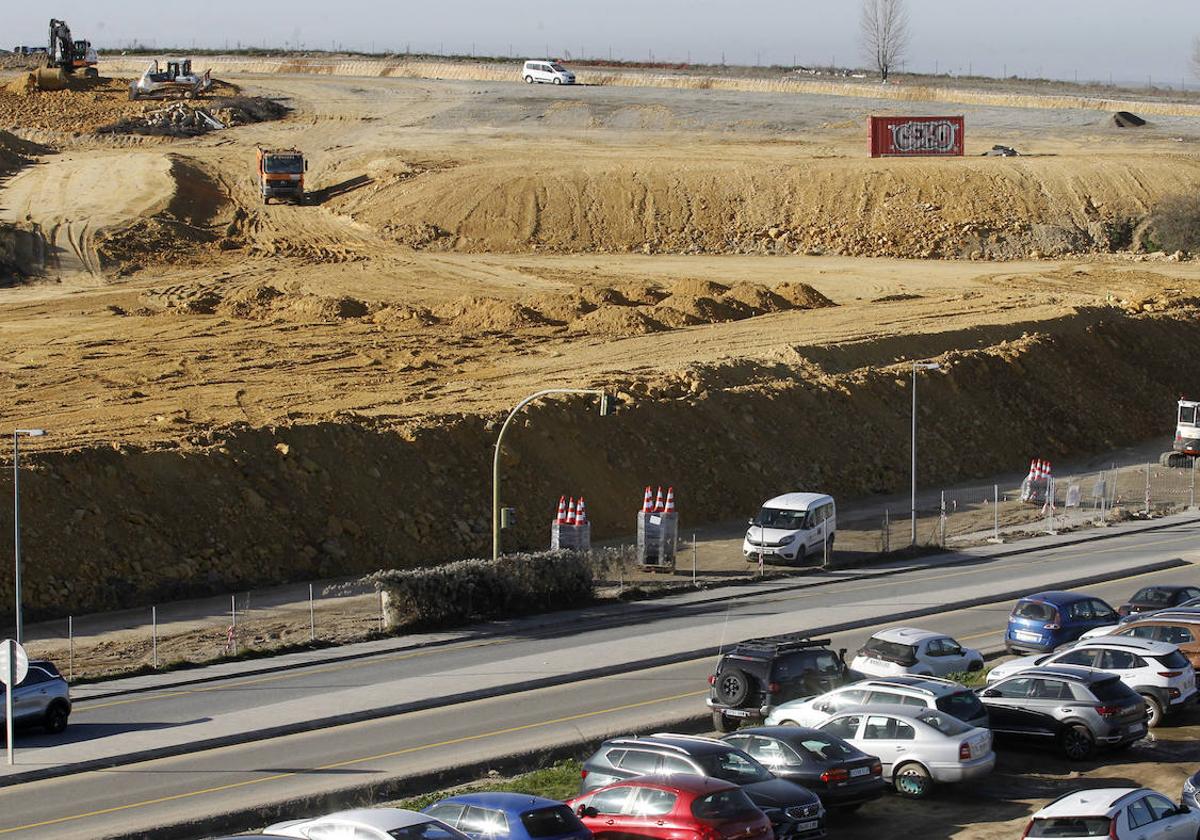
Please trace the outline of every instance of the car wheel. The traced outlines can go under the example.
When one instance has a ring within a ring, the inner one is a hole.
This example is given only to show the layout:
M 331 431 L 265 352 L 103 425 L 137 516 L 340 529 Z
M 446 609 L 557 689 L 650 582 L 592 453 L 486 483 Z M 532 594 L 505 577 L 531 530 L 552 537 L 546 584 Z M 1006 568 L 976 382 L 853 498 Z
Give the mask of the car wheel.
M 524 76 L 524 81 L 528 84 L 532 84 L 534 80 L 533 80 L 532 76 L 528 75 Z
M 919 764 L 909 762 L 896 769 L 893 774 L 893 784 L 898 794 L 911 798 L 921 798 L 927 796 L 932 789 L 933 783 L 928 770 Z
M 738 669 L 729 669 L 721 673 L 717 680 L 716 686 L 718 698 L 728 706 L 739 706 L 744 702 L 749 692 L 750 685 L 748 676 L 742 671 Z
M 1078 761 L 1085 760 L 1092 755 L 1095 748 L 1095 738 L 1087 727 L 1078 724 L 1069 727 L 1059 736 L 1060 746 L 1064 754 L 1069 760 Z
M 1141 695 L 1146 705 L 1149 716 L 1147 723 L 1147 727 L 1152 729 L 1160 725 L 1162 721 L 1164 714 L 1161 703 L 1155 698 L 1149 695 Z
M 967 668 L 967 672 L 974 672 L 983 670 L 985 664 L 981 661 L 976 660 L 968 663 Z
M 553 84 L 557 85 L 561 85 L 562 84 L 562 80 L 560 78 L 556 77 L 553 80 Z
M 737 728 L 736 724 L 732 724 L 726 716 L 721 711 L 712 711 L 712 723 L 714 730 L 720 733 L 727 733 Z
M 61 703 L 53 703 L 46 712 L 43 724 L 44 728 L 48 733 L 55 734 L 60 733 L 66 729 L 68 722 L 69 713 L 66 707 Z
M 780 720 L 777 725 L 781 726 L 790 727 L 799 727 L 799 723 L 793 720 Z

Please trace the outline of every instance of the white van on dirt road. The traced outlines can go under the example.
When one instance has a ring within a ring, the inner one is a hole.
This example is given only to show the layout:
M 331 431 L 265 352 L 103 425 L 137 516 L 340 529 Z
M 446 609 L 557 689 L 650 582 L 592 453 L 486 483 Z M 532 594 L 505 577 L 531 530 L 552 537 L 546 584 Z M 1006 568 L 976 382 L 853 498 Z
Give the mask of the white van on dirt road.
M 548 61 L 534 60 L 525 62 L 522 72 L 522 78 L 528 84 L 539 83 L 562 84 L 575 84 L 576 80 L 574 73 L 556 62 Z
M 756 562 L 761 558 L 780 558 L 787 561 L 802 562 L 809 560 L 822 563 L 826 556 L 832 556 L 836 530 L 836 506 L 832 497 L 826 494 L 795 492 L 778 496 L 764 502 L 758 514 L 751 520 L 743 544 L 743 555 L 748 562 Z

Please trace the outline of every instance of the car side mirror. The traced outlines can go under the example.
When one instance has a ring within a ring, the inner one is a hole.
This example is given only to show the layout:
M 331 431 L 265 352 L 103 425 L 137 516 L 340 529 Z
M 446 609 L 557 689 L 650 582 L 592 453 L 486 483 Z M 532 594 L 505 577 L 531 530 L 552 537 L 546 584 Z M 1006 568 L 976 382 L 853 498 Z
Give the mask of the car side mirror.
M 845 665 L 845 655 L 847 651 L 847 648 L 840 648 L 838 651 L 838 657 L 841 662 Z
M 996 689 L 992 688 L 988 688 L 981 692 L 981 696 L 986 697 L 996 697 L 1000 696 L 1000 692 Z
M 593 818 L 597 817 L 599 812 L 595 807 L 587 805 L 580 805 L 576 811 L 577 816 L 581 818 Z

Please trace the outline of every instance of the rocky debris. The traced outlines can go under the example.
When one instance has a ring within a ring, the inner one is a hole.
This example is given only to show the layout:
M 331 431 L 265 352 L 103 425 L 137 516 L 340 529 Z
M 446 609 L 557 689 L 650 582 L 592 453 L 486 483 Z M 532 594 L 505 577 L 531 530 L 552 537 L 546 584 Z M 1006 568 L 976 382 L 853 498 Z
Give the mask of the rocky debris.
M 224 123 L 216 119 L 207 109 L 182 102 L 176 102 L 166 107 L 146 112 L 138 116 L 124 118 L 115 123 L 97 129 L 98 134 L 131 134 L 185 136 L 195 136 L 226 127 Z
M 1011 147 L 997 144 L 990 149 L 980 154 L 981 156 L 1002 157 L 1010 157 L 1019 155 L 1018 151 Z

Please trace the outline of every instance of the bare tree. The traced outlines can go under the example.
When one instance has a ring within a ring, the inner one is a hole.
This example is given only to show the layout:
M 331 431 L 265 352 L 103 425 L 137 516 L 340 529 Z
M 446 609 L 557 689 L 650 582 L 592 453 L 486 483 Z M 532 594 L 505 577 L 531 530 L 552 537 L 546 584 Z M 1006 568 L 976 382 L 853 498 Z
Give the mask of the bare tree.
M 863 51 L 878 70 L 884 83 L 903 57 L 909 42 L 908 13 L 903 0 L 863 0 L 860 26 Z

